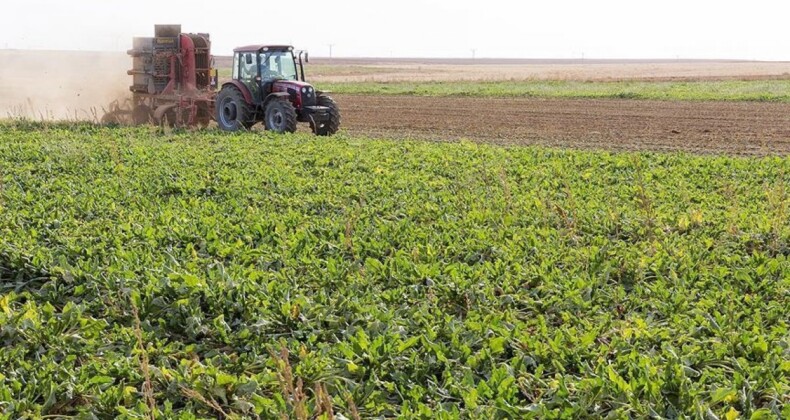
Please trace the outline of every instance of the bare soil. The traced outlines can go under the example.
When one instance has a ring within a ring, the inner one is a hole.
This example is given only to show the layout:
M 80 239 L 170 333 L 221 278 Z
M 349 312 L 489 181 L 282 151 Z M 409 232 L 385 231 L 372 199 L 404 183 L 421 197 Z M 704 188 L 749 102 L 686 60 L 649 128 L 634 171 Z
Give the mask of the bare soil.
M 380 137 L 425 139 L 439 141 L 464 139 L 508 145 L 545 145 L 559 147 L 635 151 L 684 151 L 697 154 L 790 155 L 790 103 L 724 102 L 681 102 L 626 100 L 571 100 L 492 98 L 442 98 L 399 96 L 391 97 L 352 95 L 335 95 L 342 112 L 344 129 L 351 134 Z

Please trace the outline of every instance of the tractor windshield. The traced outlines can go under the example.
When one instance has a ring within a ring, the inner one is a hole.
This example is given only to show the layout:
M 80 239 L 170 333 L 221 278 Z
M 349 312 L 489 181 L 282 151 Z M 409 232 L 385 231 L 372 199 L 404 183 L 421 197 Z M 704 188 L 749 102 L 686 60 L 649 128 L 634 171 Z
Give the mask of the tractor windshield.
M 292 52 L 288 51 L 267 51 L 259 54 L 260 74 L 263 79 L 278 79 L 297 80 L 297 73 L 294 58 Z

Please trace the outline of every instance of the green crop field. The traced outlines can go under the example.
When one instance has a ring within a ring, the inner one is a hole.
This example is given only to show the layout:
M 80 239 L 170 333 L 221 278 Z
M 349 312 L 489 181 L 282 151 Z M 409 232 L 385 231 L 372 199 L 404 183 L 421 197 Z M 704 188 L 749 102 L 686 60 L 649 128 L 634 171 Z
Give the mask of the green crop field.
M 507 148 L 467 143 L 439 143 L 252 133 L 229 135 L 217 131 L 164 133 L 154 128 L 101 128 L 88 125 L 46 125 L 23 122 L 0 124 L 0 418 L 337 418 L 402 417 L 411 418 L 790 418 L 790 158 L 695 157 L 683 154 L 583 152 L 540 148 Z
M 327 82 L 320 80 L 321 76 L 346 77 L 346 73 L 360 74 L 375 73 L 378 69 L 361 66 L 348 66 L 344 67 L 320 65 L 312 65 L 307 74 L 319 74 L 319 81 L 315 83 L 318 88 L 340 94 L 399 95 L 446 97 L 458 96 L 481 97 L 519 97 L 585 99 L 630 99 L 684 101 L 741 101 L 790 102 L 790 79 L 760 80 L 669 81 L 627 81 L 523 80 L 489 81 L 387 81 L 383 82 L 365 81 Z M 230 69 L 220 69 L 219 75 L 223 80 L 232 78 Z
M 438 82 L 362 82 L 320 83 L 319 87 L 336 93 L 386 95 L 449 96 L 561 98 L 576 99 L 630 99 L 700 101 L 706 100 L 790 102 L 790 80 L 736 81 L 686 81 L 682 82 L 636 81 L 591 82 L 579 81 L 526 81 L 464 82 L 460 81 Z

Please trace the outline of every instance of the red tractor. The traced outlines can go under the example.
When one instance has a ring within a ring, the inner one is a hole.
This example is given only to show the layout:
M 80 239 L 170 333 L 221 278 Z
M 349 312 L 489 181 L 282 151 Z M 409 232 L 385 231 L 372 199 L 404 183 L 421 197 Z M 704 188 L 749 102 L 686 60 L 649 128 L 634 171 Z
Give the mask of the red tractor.
M 215 118 L 221 130 L 232 131 L 248 129 L 258 122 L 263 122 L 265 129 L 280 133 L 296 131 L 298 122 L 309 123 L 312 130 L 316 135 L 326 136 L 335 134 L 339 130 L 341 119 L 339 110 L 334 100 L 324 92 L 319 91 L 305 81 L 303 58 L 307 61 L 307 54 L 303 52 L 294 53 L 293 47 L 278 45 L 252 45 L 235 49 L 233 59 L 232 80 L 223 84 L 215 103 L 216 113 Z

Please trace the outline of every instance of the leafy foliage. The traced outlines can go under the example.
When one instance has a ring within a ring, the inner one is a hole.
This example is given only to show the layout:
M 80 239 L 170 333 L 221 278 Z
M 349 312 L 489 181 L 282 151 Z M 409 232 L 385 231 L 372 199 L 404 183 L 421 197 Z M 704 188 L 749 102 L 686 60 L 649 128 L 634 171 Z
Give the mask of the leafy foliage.
M 529 148 L 503 148 L 464 143 L 395 142 L 337 137 L 329 140 L 300 135 L 161 133 L 152 129 L 3 125 L 0 131 L 0 412 L 8 418 L 86 414 L 102 417 L 333 417 L 401 416 L 422 418 L 697 417 L 789 418 L 790 372 L 790 237 L 789 158 L 697 157 L 679 154 L 620 154 Z

